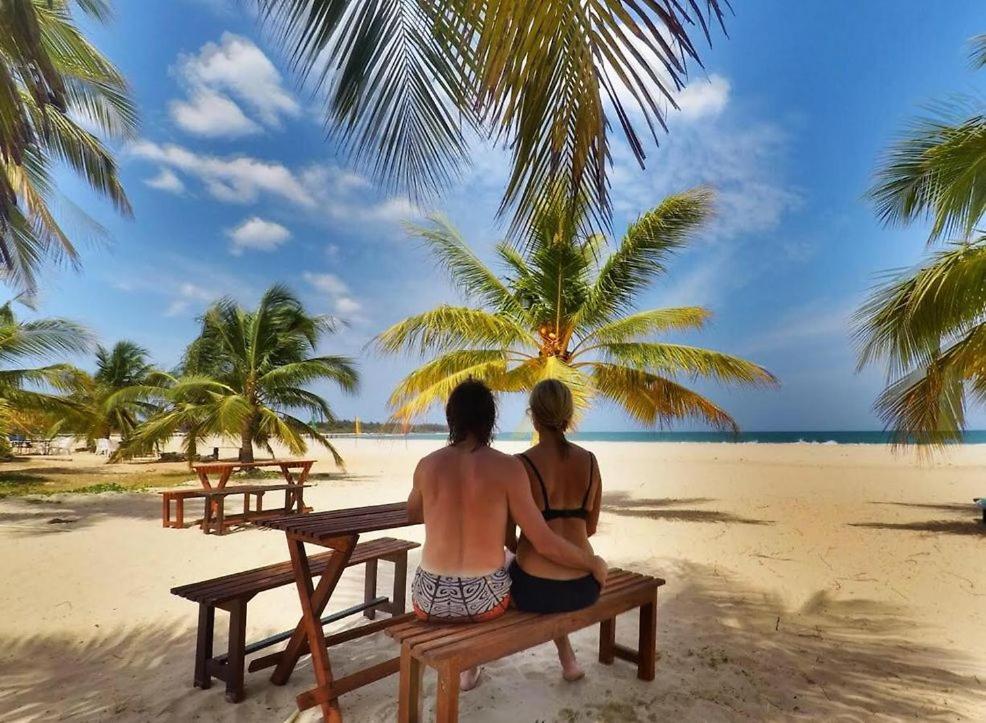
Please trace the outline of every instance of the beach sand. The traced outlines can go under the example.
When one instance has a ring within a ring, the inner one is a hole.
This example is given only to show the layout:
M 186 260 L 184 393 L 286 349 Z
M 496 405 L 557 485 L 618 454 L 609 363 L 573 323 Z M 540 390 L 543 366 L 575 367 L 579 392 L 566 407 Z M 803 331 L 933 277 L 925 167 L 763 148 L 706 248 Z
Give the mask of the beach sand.
M 604 509 L 594 546 L 612 564 L 667 578 L 659 597 L 659 660 L 656 681 L 640 682 L 627 662 L 607 667 L 596 663 L 597 631 L 585 630 L 572 637 L 588 676 L 574 685 L 562 682 L 551 644 L 487 665 L 483 685 L 460 698 L 463 721 L 589 721 L 862 719 L 986 719 L 986 531 L 970 501 L 986 492 L 986 445 L 959 448 L 927 465 L 879 446 L 593 443 L 604 479 Z M 196 606 L 167 592 L 175 585 L 288 558 L 281 534 L 252 528 L 219 537 L 161 528 L 159 495 L 149 492 L 0 500 L 0 721 L 73 720 L 287 721 L 296 715 L 294 695 L 313 686 L 311 667 L 303 660 L 287 687 L 272 686 L 263 673 L 247 674 L 247 700 L 235 706 L 226 703 L 219 680 L 208 692 L 191 688 Z M 321 479 L 305 496 L 316 511 L 404 499 L 415 460 L 440 444 L 431 440 L 339 440 L 349 472 Z M 295 591 L 287 588 L 258 596 L 249 607 L 248 640 L 293 627 L 300 612 Z M 344 696 L 340 703 L 348 721 L 392 721 L 396 714 L 396 675 Z M 336 675 L 391 656 L 395 647 L 383 634 L 332 649 Z M 362 573 L 347 572 L 331 604 L 336 609 L 362 600 Z M 629 643 L 636 629 L 633 615 L 618 622 L 617 637 Z M 435 681 L 430 673 L 425 680 L 425 716 L 431 716 Z M 92 467 L 95 458 L 79 455 L 56 463 Z M 217 649 L 221 649 L 226 614 L 217 614 Z M 380 590 L 390 590 L 389 565 L 381 565 Z M 389 533 L 420 541 L 420 527 Z M 333 472 L 331 462 L 320 460 L 315 472 Z M 519 452 L 520 444 L 504 443 L 502 449 Z

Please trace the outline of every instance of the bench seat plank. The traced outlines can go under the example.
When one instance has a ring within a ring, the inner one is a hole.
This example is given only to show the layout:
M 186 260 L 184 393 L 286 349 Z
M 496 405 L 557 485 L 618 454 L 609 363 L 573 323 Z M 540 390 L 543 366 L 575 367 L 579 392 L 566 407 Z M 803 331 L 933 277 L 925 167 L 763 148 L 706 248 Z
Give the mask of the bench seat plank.
M 170 593 L 192 601 L 214 605 L 239 597 L 247 596 L 285 585 L 294 583 L 294 575 L 290 560 L 246 571 L 172 588 Z M 348 566 L 357 566 L 375 558 L 400 554 L 419 547 L 418 543 L 392 538 L 382 538 L 357 544 Z M 309 557 L 313 576 L 323 572 L 334 552 L 327 552 Z
M 663 579 L 612 569 L 598 601 L 590 607 L 567 613 L 544 614 L 528 613 L 513 609 L 493 620 L 481 623 L 436 624 L 418 620 L 395 626 L 386 633 L 402 644 L 406 643 L 415 657 L 434 667 L 451 658 L 464 668 L 488 662 L 550 640 L 641 606 L 654 596 L 656 589 L 665 583 Z

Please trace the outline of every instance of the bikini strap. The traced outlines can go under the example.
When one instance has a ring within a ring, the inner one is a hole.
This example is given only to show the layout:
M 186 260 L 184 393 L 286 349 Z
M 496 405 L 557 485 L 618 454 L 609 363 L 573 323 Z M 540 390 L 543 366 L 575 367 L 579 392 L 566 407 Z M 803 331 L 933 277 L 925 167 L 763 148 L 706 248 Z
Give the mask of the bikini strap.
M 551 509 L 545 484 L 541 475 L 537 467 L 536 466 L 526 453 L 520 453 L 519 456 L 524 459 L 534 472 L 541 487 L 544 501 L 544 512 L 549 512 Z
M 581 505 L 581 509 L 587 511 L 586 506 L 588 502 L 590 493 L 592 489 L 593 479 L 593 473 L 595 469 L 596 463 L 594 454 L 590 451 L 590 464 L 588 485 Z

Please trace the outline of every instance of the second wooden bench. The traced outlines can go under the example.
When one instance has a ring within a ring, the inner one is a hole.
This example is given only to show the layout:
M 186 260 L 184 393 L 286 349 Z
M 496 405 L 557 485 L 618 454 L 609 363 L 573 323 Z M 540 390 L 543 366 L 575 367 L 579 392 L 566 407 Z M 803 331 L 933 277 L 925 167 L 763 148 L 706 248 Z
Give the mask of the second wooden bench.
M 244 696 L 245 656 L 288 639 L 293 631 L 287 631 L 247 645 L 245 637 L 247 606 L 250 600 L 260 592 L 295 583 L 291 562 L 284 562 L 173 588 L 170 593 L 197 603 L 199 607 L 198 626 L 193 685 L 205 689 L 211 687 L 212 677 L 226 681 L 226 699 L 238 703 Z M 418 543 L 391 538 L 382 538 L 357 545 L 348 566 L 366 564 L 364 602 L 321 619 L 323 625 L 360 612 L 372 620 L 377 610 L 390 613 L 393 619 L 403 615 L 405 607 L 408 550 L 419 547 Z M 213 656 L 214 615 L 217 607 L 229 612 L 228 651 L 222 655 Z M 377 596 L 377 568 L 379 559 L 394 563 L 394 581 L 392 597 Z M 334 552 L 330 552 L 310 557 L 312 576 L 321 574 Z M 274 665 L 279 654 L 274 654 L 251 664 L 251 671 Z M 338 637 L 338 642 L 355 637 L 351 631 L 346 631 Z M 376 623 L 373 629 L 382 629 L 385 625 Z

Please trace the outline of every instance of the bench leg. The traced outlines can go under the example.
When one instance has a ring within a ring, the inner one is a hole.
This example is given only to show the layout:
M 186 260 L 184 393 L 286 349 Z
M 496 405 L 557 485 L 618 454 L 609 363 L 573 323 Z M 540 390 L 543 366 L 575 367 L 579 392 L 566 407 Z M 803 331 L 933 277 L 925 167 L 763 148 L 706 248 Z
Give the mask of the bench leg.
M 421 687 L 423 672 L 423 667 L 421 663 L 411 656 L 409 646 L 402 645 L 400 669 L 398 713 L 398 723 L 419 723 L 421 719 Z
M 230 615 L 228 640 L 229 644 L 228 651 L 226 697 L 227 701 L 234 703 L 240 702 L 244 697 L 245 646 L 247 600 L 235 600 L 230 603 L 229 611 Z
M 450 665 L 444 665 L 439 672 L 436 706 L 436 723 L 458 723 L 459 676 L 460 670 Z
M 638 649 L 638 668 L 637 677 L 642 680 L 649 681 L 654 680 L 656 659 L 656 592 L 655 599 L 641 606 L 639 616 Z
M 170 516 L 170 497 L 166 494 L 162 494 L 162 526 L 166 528 L 171 527 Z
M 225 496 L 220 496 L 216 502 L 217 508 L 216 512 L 215 525 L 216 532 L 220 535 L 223 535 L 225 531 L 224 506 L 225 500 Z
M 184 529 L 184 497 L 180 496 L 176 500 L 176 519 L 175 526 L 179 529 Z
M 203 689 L 211 688 L 211 676 L 208 669 L 208 662 L 212 657 L 215 608 L 210 605 L 200 603 L 197 636 L 193 686 Z
M 368 602 L 376 597 L 377 583 L 378 559 L 370 559 L 365 564 L 364 602 Z M 376 612 L 374 608 L 368 608 L 363 611 L 364 616 L 371 620 L 375 619 Z
M 599 653 L 599 662 L 608 665 L 613 663 L 615 658 L 614 652 L 615 644 L 615 618 L 611 618 L 600 622 Z
M 406 611 L 407 558 L 407 552 L 404 552 L 394 560 L 394 579 L 393 594 L 390 605 L 390 611 L 393 616 L 403 615 Z

